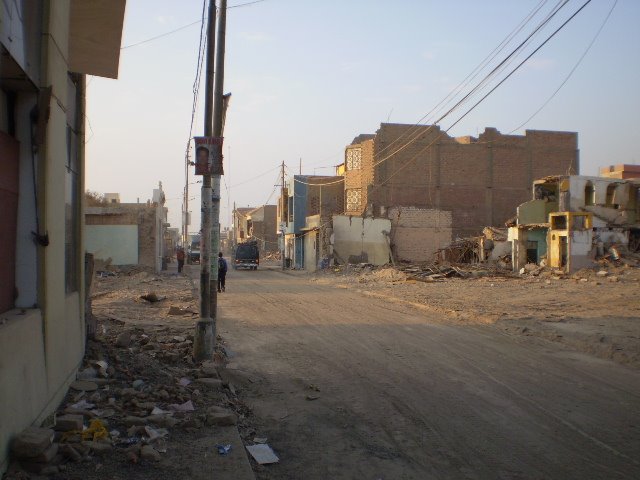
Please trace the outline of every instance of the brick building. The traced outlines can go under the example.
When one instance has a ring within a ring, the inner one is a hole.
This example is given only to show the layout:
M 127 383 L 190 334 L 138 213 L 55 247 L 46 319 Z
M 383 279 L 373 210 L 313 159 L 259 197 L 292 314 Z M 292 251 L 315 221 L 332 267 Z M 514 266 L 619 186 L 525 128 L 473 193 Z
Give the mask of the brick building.
M 530 198 L 533 180 L 551 175 L 574 174 L 579 172 L 579 153 L 577 143 L 577 133 L 527 130 L 525 135 L 503 135 L 494 128 L 488 128 L 477 138 L 468 136 L 456 138 L 450 137 L 437 126 L 419 126 L 383 123 L 375 135 L 359 135 L 345 150 L 345 206 L 347 214 L 390 218 L 392 222 L 392 239 L 395 253 L 402 260 L 426 260 L 434 250 L 456 238 L 479 234 L 485 226 L 501 226 L 514 215 L 516 207 Z
M 236 208 L 233 213 L 234 220 L 235 240 L 236 244 L 251 240 L 256 240 L 261 254 L 278 251 L 278 240 L 277 205 L 263 205 L 256 208 Z

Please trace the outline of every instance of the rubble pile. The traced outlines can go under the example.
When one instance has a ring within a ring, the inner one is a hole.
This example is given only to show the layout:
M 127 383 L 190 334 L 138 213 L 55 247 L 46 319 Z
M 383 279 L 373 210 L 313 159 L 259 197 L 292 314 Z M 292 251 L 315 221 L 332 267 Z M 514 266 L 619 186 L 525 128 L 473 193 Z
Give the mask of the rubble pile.
M 268 261 L 280 261 L 282 260 L 282 256 L 280 251 L 276 251 L 274 252 L 268 252 L 263 255 L 263 260 Z
M 106 455 L 113 461 L 129 464 L 158 463 L 171 446 L 172 438 L 178 432 L 193 432 L 206 427 L 236 425 L 248 430 L 247 418 L 251 412 L 237 397 L 236 388 L 225 373 L 226 356 L 222 339 L 218 339 L 219 348 L 212 361 L 194 365 L 191 357 L 193 337 L 182 329 L 166 326 L 157 328 L 125 327 L 124 321 L 106 320 L 100 326 L 101 336 L 88 342 L 85 361 L 60 408 L 45 428 L 28 428 L 15 438 L 12 444 L 12 454 L 15 461 L 7 478 L 24 478 L 25 472 L 46 476 L 73 469 L 74 464 L 94 463 L 100 465 Z
M 480 237 L 471 237 L 467 238 L 457 239 L 445 247 L 438 249 L 434 254 L 434 258 L 442 261 L 456 264 L 461 263 L 475 263 L 479 262 L 481 257 L 479 253 L 480 245 Z

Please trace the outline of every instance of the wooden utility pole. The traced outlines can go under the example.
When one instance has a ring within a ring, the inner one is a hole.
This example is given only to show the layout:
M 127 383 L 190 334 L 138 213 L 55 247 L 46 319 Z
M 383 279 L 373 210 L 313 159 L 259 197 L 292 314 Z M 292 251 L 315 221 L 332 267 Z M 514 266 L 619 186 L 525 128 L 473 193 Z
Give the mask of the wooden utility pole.
M 196 323 L 196 329 L 194 337 L 193 354 L 195 360 L 200 361 L 212 358 L 215 347 L 215 324 L 212 318 L 210 293 L 211 289 L 211 242 L 212 220 L 212 175 L 208 171 L 203 177 L 201 196 L 202 207 L 200 245 L 200 317 Z M 214 90 L 215 32 L 216 10 L 215 0 L 210 0 L 208 12 L 206 65 L 205 90 L 204 137 L 212 137 L 212 116 L 214 101 Z

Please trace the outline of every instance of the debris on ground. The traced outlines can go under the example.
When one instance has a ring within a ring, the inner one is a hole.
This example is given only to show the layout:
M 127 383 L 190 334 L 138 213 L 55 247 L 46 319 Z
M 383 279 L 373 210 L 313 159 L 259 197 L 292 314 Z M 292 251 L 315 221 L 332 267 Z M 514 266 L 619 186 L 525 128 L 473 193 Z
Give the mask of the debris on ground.
M 233 445 L 229 444 L 224 445 L 218 444 L 216 447 L 219 454 L 220 455 L 227 455 L 231 450 Z
M 223 338 L 218 337 L 215 361 L 196 363 L 192 360 L 193 338 L 193 324 L 187 316 L 170 316 L 169 309 L 153 306 L 159 299 L 169 298 L 182 302 L 181 310 L 190 312 L 195 302 L 192 294 L 164 279 L 139 271 L 130 277 L 97 277 L 93 309 L 98 321 L 96 337 L 87 341 L 85 358 L 70 389 L 51 422 L 51 428 L 29 428 L 15 438 L 12 444 L 13 463 L 8 478 L 27 478 L 30 473 L 45 476 L 58 474 L 63 471 L 73 478 L 110 478 L 105 471 L 115 472 L 127 465 L 150 465 L 162 463 L 164 458 L 189 442 L 189 435 L 203 435 L 215 428 L 235 425 L 244 431 L 247 438 L 253 438 L 255 432 L 249 424 L 250 411 L 238 397 L 237 389 L 220 378 L 225 371 L 226 355 Z M 162 284 L 162 290 L 135 292 L 144 287 L 141 280 Z M 144 298 L 148 303 L 138 302 L 137 298 Z
M 279 459 L 275 453 L 269 445 L 260 443 L 254 445 L 246 446 L 247 451 L 248 451 L 256 462 L 261 465 L 277 463 L 279 462 Z

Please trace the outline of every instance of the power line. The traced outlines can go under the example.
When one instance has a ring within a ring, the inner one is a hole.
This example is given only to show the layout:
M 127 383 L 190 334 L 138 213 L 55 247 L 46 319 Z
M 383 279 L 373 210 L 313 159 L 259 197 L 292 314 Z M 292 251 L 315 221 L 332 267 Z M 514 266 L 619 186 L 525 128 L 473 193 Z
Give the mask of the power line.
M 184 25 L 172 30 L 158 35 L 135 43 L 121 47 L 120 50 L 122 50 L 134 47 L 174 34 L 204 21 L 202 19 Z M 231 6 L 227 8 L 227 10 L 235 8 L 243 7 L 248 6 L 266 1 L 267 0 L 257 0 L 245 3 Z
M 481 62 L 454 88 L 437 104 L 426 114 L 413 124 L 411 129 L 409 129 L 389 144 L 379 150 L 378 154 L 381 154 L 398 144 L 406 137 L 410 137 L 423 127 L 422 122 L 428 118 L 442 106 L 446 105 L 474 79 L 478 76 L 481 71 L 507 47 L 511 42 L 538 13 L 549 0 L 541 0 L 520 22 Z M 331 156 L 310 165 L 315 165 L 319 163 L 323 163 L 327 160 L 336 156 Z M 415 141 L 423 132 L 411 139 Z M 560 0 L 554 9 L 563 1 L 569 0 Z M 410 145 L 412 141 L 406 144 L 402 147 Z M 343 150 L 338 156 L 344 155 Z
M 121 51 L 122 50 L 134 47 L 162 38 L 166 36 L 171 35 L 187 28 L 195 25 L 202 22 L 204 20 L 197 20 L 197 21 L 184 25 L 175 29 L 153 37 L 128 45 L 121 47 Z
M 465 103 L 494 77 L 499 73 L 504 66 L 509 64 L 509 60 L 522 50 L 539 31 L 550 22 L 553 17 L 567 4 L 569 0 L 560 0 L 543 21 L 515 48 L 474 87 L 453 106 L 430 125 L 428 130 L 432 128 L 432 125 L 439 123 Z M 418 132 L 412 139 L 391 153 L 376 162 L 374 167 L 387 160 L 417 141 L 420 136 L 427 132 Z M 431 112 L 421 118 L 420 122 L 425 119 Z
M 193 135 L 193 131 L 197 109 L 200 83 L 204 61 L 204 51 L 207 41 L 206 35 L 204 33 L 207 0 L 203 0 L 202 10 L 200 23 L 201 25 L 200 32 L 199 45 L 195 77 L 192 89 L 193 96 L 191 118 L 188 138 L 185 151 L 185 162 L 184 166 L 185 184 L 183 192 L 184 197 L 183 206 L 183 221 L 184 235 L 187 234 L 188 227 L 187 222 L 189 213 L 188 206 L 189 199 L 188 192 L 190 166 L 189 157 L 191 139 Z
M 409 129 L 399 137 L 380 150 L 380 154 L 386 151 L 401 141 L 404 137 L 413 135 L 422 126 L 421 123 L 428 118 L 442 106 L 449 104 L 451 100 L 476 78 L 483 69 L 504 50 L 507 46 L 537 14 L 547 2 L 549 0 L 541 0 L 529 13 L 507 36 L 503 41 L 499 44 L 455 87 L 437 104 L 426 114 L 421 117 L 413 126 L 413 131 Z
M 530 117 L 517 127 L 510 131 L 509 135 L 520 129 L 528 123 L 541 112 L 565 85 L 582 62 L 600 35 L 605 26 L 618 3 L 618 0 L 614 0 L 611 8 L 588 46 L 565 78 L 552 94 Z
M 394 172 L 380 183 L 372 186 L 372 191 L 380 188 L 391 180 L 395 176 L 407 167 L 423 153 L 436 143 L 436 142 L 463 118 L 467 115 L 503 83 L 525 63 L 530 58 L 547 43 L 592 1 L 588 0 L 550 35 L 529 55 L 519 64 L 502 80 L 489 92 L 473 106 L 468 111 L 446 130 L 437 135 L 435 139 L 409 159 Z M 607 15 L 610 16 L 611 12 Z
M 592 1 L 593 0 L 587 0 L 580 8 L 563 23 L 541 44 L 532 52 L 519 64 L 505 77 L 467 111 L 446 130 L 446 133 L 457 124 L 479 105 L 519 69 L 536 53 L 545 45 Z
M 231 188 L 234 188 L 251 182 L 265 176 L 266 175 L 270 173 L 276 169 L 280 168 L 280 164 L 278 166 L 258 175 L 255 176 L 237 184 L 232 185 Z
M 241 4 L 239 4 L 227 7 L 227 10 L 235 8 L 244 7 L 252 5 L 266 1 L 267 0 L 255 0 L 253 1 L 248 2 Z
M 547 25 L 570 0 L 560 0 L 549 13 L 524 40 L 519 43 L 513 50 L 458 102 L 423 131 L 419 131 L 416 135 L 403 145 L 391 153 L 374 163 L 374 167 L 386 161 L 415 142 L 423 135 L 427 133 L 432 129 L 434 125 L 439 123 L 464 104 L 476 93 L 480 91 L 486 86 L 490 79 L 494 77 L 510 64 L 519 52 L 523 50 L 532 40 L 541 29 Z M 414 160 L 446 132 L 447 132 L 481 103 L 485 99 L 521 67 L 525 62 L 545 45 L 549 41 L 587 5 L 592 0 L 589 0 L 567 20 L 514 69 L 485 95 L 482 99 L 469 109 L 465 114 L 446 130 L 439 135 L 434 142 L 423 149 L 404 165 L 407 165 Z M 304 182 L 294 178 L 294 180 L 307 185 L 328 185 L 323 184 Z M 422 130 L 420 124 L 415 124 L 415 130 Z M 541 7 L 534 10 L 534 16 L 543 5 L 538 5 Z M 424 120 L 431 112 L 430 112 L 419 121 Z M 394 175 L 404 168 L 404 166 L 393 174 Z M 528 19 L 534 18 L 530 13 Z M 524 24 L 529 23 L 526 18 Z

